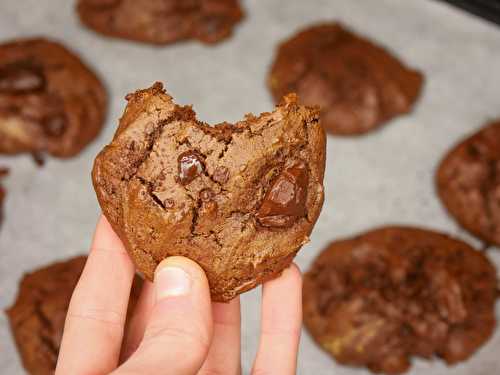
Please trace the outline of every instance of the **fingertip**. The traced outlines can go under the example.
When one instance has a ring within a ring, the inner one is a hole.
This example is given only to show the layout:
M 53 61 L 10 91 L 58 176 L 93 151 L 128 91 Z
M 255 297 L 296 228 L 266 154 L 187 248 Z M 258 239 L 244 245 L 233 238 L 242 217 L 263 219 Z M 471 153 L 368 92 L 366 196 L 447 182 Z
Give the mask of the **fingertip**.
M 284 272 L 287 276 L 295 279 L 302 279 L 302 272 L 298 266 L 294 263 L 292 262 L 290 265 Z
M 91 247 L 91 251 L 96 250 L 108 250 L 115 251 L 119 253 L 126 253 L 125 247 L 120 239 L 113 229 L 106 217 L 102 214 L 101 214 L 97 224 L 95 230 Z
M 194 280 L 199 280 L 207 283 L 207 279 L 204 271 L 197 263 L 190 259 L 186 257 L 180 256 L 171 256 L 161 261 L 158 265 L 155 271 L 155 281 L 158 274 L 167 268 L 176 268 L 181 269 L 185 272 Z
M 155 270 L 154 283 L 155 293 L 157 303 L 161 300 L 168 299 L 169 297 L 190 296 L 196 299 L 202 299 L 210 302 L 210 294 L 208 280 L 202 268 L 195 262 L 185 257 L 179 256 L 173 256 L 162 260 Z
M 284 284 L 288 285 L 292 288 L 299 286 L 301 287 L 302 283 L 302 273 L 298 266 L 294 263 L 291 263 L 289 267 L 282 271 L 281 275 L 276 278 L 265 283 L 264 286 L 279 286 Z

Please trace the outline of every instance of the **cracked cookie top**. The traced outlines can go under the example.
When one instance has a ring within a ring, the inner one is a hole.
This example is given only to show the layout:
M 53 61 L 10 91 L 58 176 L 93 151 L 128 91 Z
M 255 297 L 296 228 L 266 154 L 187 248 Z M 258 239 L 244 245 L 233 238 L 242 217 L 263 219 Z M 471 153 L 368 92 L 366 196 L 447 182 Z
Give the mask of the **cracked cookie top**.
M 64 46 L 56 42 L 43 39 L 23 39 L 0 44 L 0 153 L 13 154 L 26 152 L 37 156 L 46 153 L 59 157 L 69 157 L 75 155 L 97 136 L 103 124 L 106 111 L 107 97 L 104 87 L 94 73 L 80 61 L 79 57 L 75 55 Z
M 420 93 L 424 78 L 421 73 L 407 67 L 389 52 L 383 48 L 356 34 L 338 22 L 313 25 L 302 30 L 285 41 L 279 46 L 276 57 L 268 76 L 268 85 L 276 101 L 280 101 L 282 96 L 291 92 L 296 92 L 306 104 L 321 106 L 323 125 L 327 131 L 339 135 L 358 135 L 374 130 L 393 118 L 411 110 Z
M 158 82 L 150 88 L 127 96 L 128 104 L 113 140 L 95 159 L 93 181 L 97 196 L 104 213 L 132 256 L 138 269 L 151 279 L 157 264 L 168 255 L 184 255 L 196 261 L 206 270 L 214 300 L 225 301 L 280 273 L 291 261 L 298 250 L 306 242 L 321 209 L 323 200 L 323 179 L 325 159 L 325 138 L 317 109 L 299 105 L 294 95 L 287 96 L 274 112 L 257 116 L 247 115 L 245 119 L 235 124 L 224 123 L 211 126 L 198 121 L 191 107 L 176 105 Z
M 77 7 L 78 14 L 82 22 L 91 29 L 106 35 L 155 44 L 167 44 L 189 39 L 195 39 L 207 44 L 216 43 L 230 36 L 234 27 L 243 17 L 243 12 L 240 6 L 239 0 L 79 0 Z
M 452 149 L 441 163 L 436 176 L 437 187 L 440 198 L 453 217 L 465 228 L 488 244 L 500 245 L 500 119 L 486 125 L 479 131 L 466 139 Z
M 55 263 L 33 271 L 23 277 L 15 303 L 7 311 L 12 331 L 25 368 L 29 374 L 46 375 L 54 374 L 62 337 L 67 310 L 74 289 L 83 270 L 86 260 L 86 256 L 79 256 L 61 262 Z M 139 277 L 135 277 L 129 307 L 130 314 L 138 299 L 142 281 Z
M 412 356 L 427 358 L 440 357 L 450 365 L 467 359 L 489 339 L 495 327 L 495 307 L 497 284 L 495 268 L 485 256 L 465 243 L 433 231 L 407 227 L 384 227 L 331 243 L 319 256 L 304 277 L 304 315 L 306 326 L 316 341 L 340 363 L 349 365 L 366 367 L 375 372 L 398 374 L 409 370 Z

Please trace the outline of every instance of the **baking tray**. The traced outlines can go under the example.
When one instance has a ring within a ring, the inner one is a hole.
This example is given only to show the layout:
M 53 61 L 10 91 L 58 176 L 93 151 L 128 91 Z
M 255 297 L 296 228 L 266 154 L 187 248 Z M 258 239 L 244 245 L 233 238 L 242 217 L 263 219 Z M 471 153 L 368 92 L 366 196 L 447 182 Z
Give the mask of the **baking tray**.
M 496 0 L 442 0 L 459 7 L 471 13 L 500 25 L 500 1 Z
M 416 0 L 244 0 L 247 17 L 229 41 L 212 47 L 189 43 L 160 48 L 101 37 L 81 27 L 73 10 L 74 2 L 66 0 L 0 0 L 0 39 L 40 34 L 59 39 L 76 51 L 101 75 L 109 90 L 110 100 L 108 120 L 101 136 L 76 158 L 65 161 L 49 158 L 45 167 L 37 168 L 28 155 L 12 158 L 0 157 L 0 164 L 11 167 L 11 173 L 6 182 L 8 194 L 5 210 L 6 219 L 0 233 L 0 310 L 12 304 L 21 275 L 34 267 L 87 251 L 99 211 L 90 180 L 90 172 L 94 156 L 111 138 L 125 105 L 124 95 L 138 88 L 146 87 L 156 80 L 164 81 L 169 91 L 179 103 L 193 104 L 200 118 L 211 123 L 240 120 L 246 112 L 258 113 L 272 109 L 273 103 L 265 85 L 265 79 L 278 42 L 306 24 L 323 20 L 339 20 L 391 49 L 411 65 L 425 72 L 426 82 L 423 95 L 412 114 L 399 118 L 377 132 L 358 138 L 328 138 L 325 207 L 309 242 L 298 255 L 296 261 L 303 270 L 307 269 L 318 252 L 332 240 L 387 223 L 397 223 L 426 226 L 445 231 L 478 245 L 448 217 L 436 197 L 433 180 L 434 170 L 443 154 L 457 141 L 489 119 L 500 115 L 500 33 L 497 27 L 440 2 Z M 469 362 L 449 369 L 439 362 L 415 361 L 411 374 L 442 375 L 496 375 L 500 366 L 500 336 L 498 332 Z M 329 375 L 361 375 L 369 372 L 339 366 L 315 346 L 304 330 L 298 366 L 298 374 Z M 260 289 L 243 295 L 243 372 L 249 374 L 258 339 Z M 10 375 L 23 374 L 4 314 L 0 314 L 0 373 Z M 493 248 L 489 253 L 492 260 L 500 266 L 500 253 Z

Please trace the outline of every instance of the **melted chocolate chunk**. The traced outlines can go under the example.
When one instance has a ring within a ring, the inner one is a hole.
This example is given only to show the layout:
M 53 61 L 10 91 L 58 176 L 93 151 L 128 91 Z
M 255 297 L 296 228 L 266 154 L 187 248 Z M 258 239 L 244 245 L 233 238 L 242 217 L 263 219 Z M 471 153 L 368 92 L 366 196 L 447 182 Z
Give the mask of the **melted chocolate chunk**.
M 179 181 L 182 185 L 186 185 L 193 181 L 197 177 L 204 171 L 204 162 L 202 157 L 197 151 L 190 150 L 183 153 L 179 155 L 178 160 L 178 173 Z
M 6 93 L 21 94 L 44 89 L 46 83 L 45 78 L 41 70 L 31 66 L 20 64 L 18 65 L 10 65 L 0 68 L 0 93 Z
M 304 162 L 300 161 L 283 170 L 280 175 L 276 178 L 266 195 L 257 213 L 257 219 L 262 226 L 284 228 L 292 226 L 295 221 L 299 218 L 305 216 L 306 210 L 307 187 L 309 181 L 307 168 Z

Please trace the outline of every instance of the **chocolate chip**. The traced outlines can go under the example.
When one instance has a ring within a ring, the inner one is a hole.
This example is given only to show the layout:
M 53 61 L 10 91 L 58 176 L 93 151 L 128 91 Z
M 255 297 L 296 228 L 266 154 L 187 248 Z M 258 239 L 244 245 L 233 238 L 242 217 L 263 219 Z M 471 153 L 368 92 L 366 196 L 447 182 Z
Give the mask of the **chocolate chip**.
M 278 227 L 283 228 L 292 226 L 295 221 L 306 214 L 306 204 L 308 180 L 308 173 L 307 168 L 304 162 L 299 161 L 289 167 L 284 169 L 272 184 L 263 201 L 257 213 L 257 219 L 262 226 L 269 227 Z
M 199 195 L 200 199 L 204 202 L 208 202 L 212 200 L 214 196 L 214 192 L 209 188 L 206 188 L 201 191 Z
M 193 181 L 197 177 L 203 172 L 204 168 L 204 162 L 202 157 L 197 151 L 190 150 L 183 153 L 179 155 L 178 160 L 178 173 L 179 181 L 182 185 L 186 185 Z
M 46 118 L 43 122 L 43 127 L 45 132 L 48 136 L 55 137 L 59 137 L 63 135 L 65 131 L 67 126 L 66 121 L 66 117 L 62 114 Z
M 222 184 L 226 183 L 229 179 L 229 169 L 223 166 L 218 166 L 215 170 L 213 176 L 214 181 L 215 181 Z
M 7 93 L 20 94 L 29 92 L 42 90 L 45 86 L 45 78 L 41 70 L 33 67 L 21 65 L 9 65 L 0 69 L 0 93 Z

